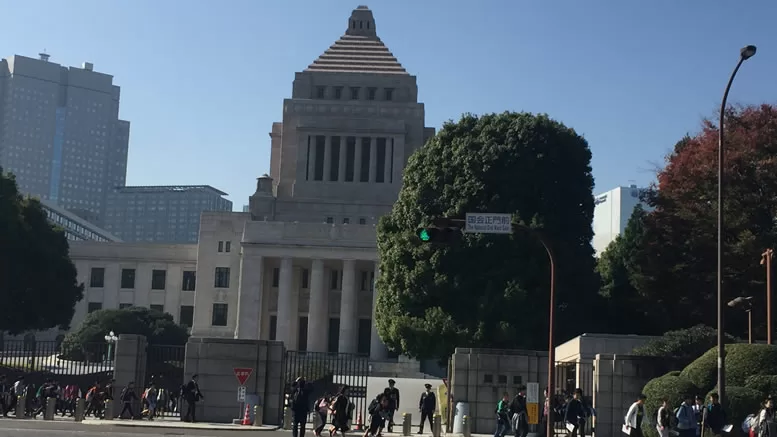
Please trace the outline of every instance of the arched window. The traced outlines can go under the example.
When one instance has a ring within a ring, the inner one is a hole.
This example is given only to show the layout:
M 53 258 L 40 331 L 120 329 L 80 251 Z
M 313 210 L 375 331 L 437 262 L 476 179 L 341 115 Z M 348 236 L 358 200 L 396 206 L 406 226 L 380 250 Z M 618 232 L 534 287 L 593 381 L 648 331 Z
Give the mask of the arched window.
M 370 23 L 368 20 L 367 25 L 367 29 L 370 29 Z

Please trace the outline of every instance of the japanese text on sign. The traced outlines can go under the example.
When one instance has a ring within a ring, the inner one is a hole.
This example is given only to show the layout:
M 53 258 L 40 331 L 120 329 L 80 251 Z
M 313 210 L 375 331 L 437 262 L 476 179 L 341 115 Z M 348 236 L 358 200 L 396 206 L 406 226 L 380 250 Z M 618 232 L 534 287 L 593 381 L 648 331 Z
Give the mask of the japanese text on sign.
M 529 382 L 526 386 L 526 403 L 539 403 L 539 384 L 535 382 Z
M 539 405 L 536 403 L 527 403 L 526 408 L 527 406 L 527 418 L 529 424 L 539 424 Z
M 253 370 L 252 368 L 233 368 L 234 374 L 238 381 L 241 386 L 244 385 L 250 376 L 252 374 Z
M 466 219 L 465 232 L 470 233 L 481 233 L 504 234 L 508 234 L 512 233 L 512 218 L 511 214 L 492 213 L 466 213 Z
M 238 388 L 237 397 L 237 401 L 240 402 L 244 402 L 246 397 L 246 387 L 242 385 Z

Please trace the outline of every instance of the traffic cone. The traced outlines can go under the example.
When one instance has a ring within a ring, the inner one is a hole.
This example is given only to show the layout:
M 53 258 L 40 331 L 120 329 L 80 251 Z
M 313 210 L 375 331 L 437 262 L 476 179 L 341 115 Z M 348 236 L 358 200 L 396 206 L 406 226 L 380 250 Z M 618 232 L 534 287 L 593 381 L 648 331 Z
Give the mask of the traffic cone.
M 363 422 L 362 413 L 360 412 L 357 417 L 356 430 L 359 431 L 363 430 Z
M 247 405 L 246 408 L 243 420 L 242 421 L 242 425 L 251 425 L 250 412 L 250 405 Z

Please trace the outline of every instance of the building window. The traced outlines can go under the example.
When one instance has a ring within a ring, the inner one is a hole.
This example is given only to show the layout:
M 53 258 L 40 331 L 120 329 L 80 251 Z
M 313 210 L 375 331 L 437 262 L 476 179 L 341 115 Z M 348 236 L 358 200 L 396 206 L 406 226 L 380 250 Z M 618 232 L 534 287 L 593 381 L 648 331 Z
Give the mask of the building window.
M 301 276 L 301 288 L 305 289 L 309 288 L 309 270 L 307 269 L 302 269 Z
M 219 241 L 218 244 L 218 252 L 223 252 L 224 250 L 224 241 Z
M 179 324 L 188 327 L 193 327 L 193 322 L 194 306 L 188 305 L 182 305 L 180 307 L 179 320 Z
M 228 309 L 228 305 L 223 303 L 213 303 L 212 322 L 212 326 L 227 326 Z
M 353 100 L 357 100 L 359 99 L 359 95 L 360 89 L 359 87 L 351 87 L 350 90 L 350 99 Z
M 125 309 L 129 308 L 133 306 L 131 303 L 122 303 L 120 304 L 119 305 L 119 309 Z
M 338 353 L 339 347 L 339 340 L 340 322 L 340 318 L 330 318 L 329 323 L 328 344 L 327 351 L 330 353 Z
M 359 319 L 357 335 L 357 353 L 367 355 L 370 353 L 371 340 L 372 328 L 372 319 Z
M 334 88 L 334 99 L 339 100 L 342 98 L 342 94 L 343 88 L 342 86 L 339 86 Z
M 226 241 L 225 244 L 225 252 L 231 252 L 231 241 Z
M 359 224 L 362 225 L 366 225 L 367 221 L 366 218 L 360 218 L 359 220 Z
M 327 217 L 326 219 L 326 223 L 329 224 L 333 224 L 334 222 L 334 218 L 332 217 Z
M 324 181 L 324 169 L 326 146 L 326 140 L 324 136 L 319 135 L 315 137 L 315 156 L 313 180 L 318 181 Z
M 308 317 L 303 316 L 299 317 L 298 328 L 298 341 L 297 350 L 302 351 L 307 351 L 307 344 L 308 322 Z
M 316 95 L 318 99 L 324 99 L 326 94 L 326 87 L 324 86 L 317 86 L 316 89 Z
M 182 291 L 195 291 L 196 283 L 196 271 L 183 271 L 182 284 Z
M 226 267 L 215 267 L 215 273 L 214 288 L 229 288 L 230 278 L 230 268 Z
M 150 310 L 155 311 L 162 313 L 164 312 L 164 305 L 157 305 L 154 304 L 150 305 Z
M 156 270 L 152 270 L 152 274 L 151 289 L 154 290 L 165 290 L 166 286 L 166 270 L 158 270 L 154 269 Z
M 362 291 L 367 291 L 368 287 L 369 276 L 369 272 L 365 271 L 361 271 L 361 279 L 360 284 L 361 282 L 360 289 Z
M 339 280 L 340 276 L 339 271 L 335 270 L 332 270 L 330 276 L 330 289 L 334 290 L 338 289 Z
M 273 268 L 272 273 L 272 284 L 271 286 L 276 288 L 279 287 L 279 283 L 280 269 L 278 268 Z
M 343 218 L 342 223 L 345 224 L 350 224 L 350 218 Z
M 369 175 L 371 163 L 371 138 L 367 137 L 361 137 L 361 166 L 358 181 L 363 182 L 369 182 Z
M 371 87 L 369 88 L 368 89 L 368 100 L 375 100 L 376 96 L 377 89 L 372 87 Z
M 89 301 L 87 310 L 89 314 L 90 313 L 101 310 L 102 308 L 102 303 L 100 302 L 90 302 Z
M 104 288 L 104 283 L 105 269 L 103 268 L 91 268 L 90 277 L 90 287 L 95 288 Z
M 122 289 L 135 289 L 135 269 L 122 269 L 121 276 L 121 285 L 120 283 Z
M 386 88 L 385 91 L 385 100 L 388 101 L 392 101 L 393 99 L 393 95 L 394 89 L 392 88 Z
M 275 341 L 277 338 L 277 315 L 271 315 L 270 317 L 269 338 L 267 338 L 271 341 Z

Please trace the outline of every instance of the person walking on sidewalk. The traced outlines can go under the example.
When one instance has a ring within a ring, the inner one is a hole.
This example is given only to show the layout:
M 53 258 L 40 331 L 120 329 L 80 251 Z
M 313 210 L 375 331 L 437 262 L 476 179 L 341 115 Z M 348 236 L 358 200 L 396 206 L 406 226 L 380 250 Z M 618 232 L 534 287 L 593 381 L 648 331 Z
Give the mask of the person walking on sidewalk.
M 310 389 L 303 377 L 298 377 L 292 386 L 292 390 L 289 397 L 289 407 L 292 412 L 292 437 L 304 437 L 307 418 L 310 411 L 310 403 L 309 399 Z
M 496 429 L 493 437 L 504 437 L 510 431 L 509 408 L 509 395 L 506 391 L 500 400 L 497 404 L 496 411 L 497 420 L 496 425 Z
M 388 406 L 384 413 L 388 417 L 387 432 L 393 432 L 394 421 L 394 417 L 395 411 L 399 409 L 400 401 L 400 394 L 399 390 L 395 387 L 396 381 L 393 379 L 388 379 L 388 386 L 384 391 L 388 398 Z
M 118 417 L 119 419 L 123 419 L 124 413 L 129 411 L 130 419 L 134 420 L 136 416 L 135 415 L 132 408 L 132 403 L 137 400 L 137 396 L 134 390 L 134 382 L 129 382 L 127 386 L 123 388 L 120 394 L 120 399 L 123 403 L 123 407 L 119 416 Z
M 642 424 L 645 419 L 645 409 L 644 404 L 647 398 L 645 394 L 640 394 L 638 398 L 629 408 L 624 420 L 626 426 L 630 432 L 629 437 L 643 437 L 642 428 Z
M 194 374 L 191 379 L 184 388 L 184 392 L 181 397 L 186 400 L 187 405 L 186 414 L 181 416 L 183 420 L 181 421 L 195 423 L 196 421 L 196 403 L 205 398 L 200 391 L 198 383 L 198 375 Z
M 349 430 L 348 423 L 351 414 L 350 407 L 350 402 L 347 396 L 349 387 L 347 385 L 343 385 L 333 401 L 330 405 L 330 409 L 333 415 L 332 426 L 330 429 L 330 437 L 336 434 L 339 429 L 344 437 L 345 433 Z
M 529 431 L 528 422 L 526 400 L 525 387 L 521 386 L 517 394 L 514 398 L 510 406 L 512 422 L 512 426 L 515 431 L 515 437 L 526 437 Z
M 423 434 L 424 422 L 428 420 L 430 429 L 433 430 L 433 423 L 432 419 L 436 408 L 436 396 L 432 390 L 432 385 L 428 383 L 424 385 L 426 390 L 421 396 L 419 403 L 419 409 L 421 416 L 421 422 L 418 434 Z

